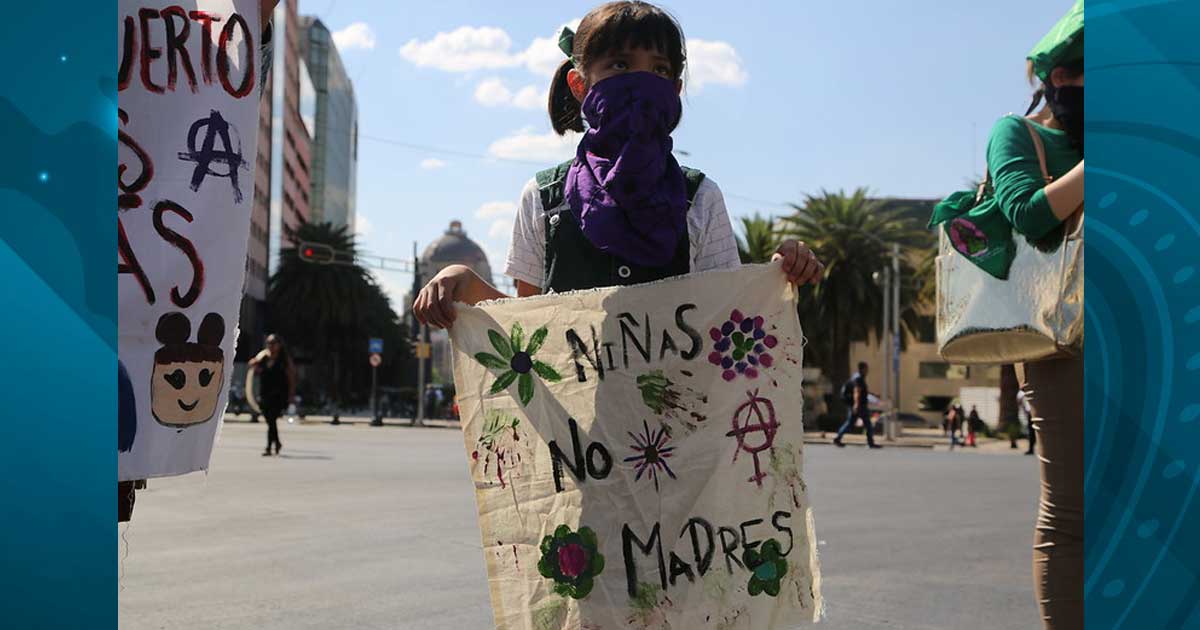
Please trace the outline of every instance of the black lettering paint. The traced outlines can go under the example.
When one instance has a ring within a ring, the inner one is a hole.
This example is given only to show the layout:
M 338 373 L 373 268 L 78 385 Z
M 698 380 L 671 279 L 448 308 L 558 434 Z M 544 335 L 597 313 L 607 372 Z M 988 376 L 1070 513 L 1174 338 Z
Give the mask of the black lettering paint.
M 580 360 L 581 356 L 597 373 L 600 380 L 604 378 L 604 366 L 599 350 L 599 344 L 594 326 L 591 328 L 593 352 L 589 353 L 588 348 L 575 330 L 569 328 L 565 334 L 567 344 L 571 351 L 572 357 L 576 370 L 577 381 L 582 383 L 587 381 L 585 368 Z
M 201 54 L 202 77 L 205 84 L 212 84 L 212 65 L 211 61 L 212 53 L 212 23 L 221 20 L 221 17 L 210 14 L 204 11 L 193 10 L 189 14 L 190 18 L 202 24 Z
M 208 175 L 230 179 L 235 203 L 241 203 L 243 198 L 238 179 L 238 170 L 247 168 L 241 152 L 240 137 L 236 143 L 236 149 L 230 131 L 237 137 L 237 129 L 224 120 L 218 110 L 210 110 L 210 115 L 206 118 L 199 119 L 190 126 L 187 136 L 188 152 L 178 152 L 179 159 L 196 163 L 189 185 L 193 191 L 198 191 L 200 186 Z M 196 140 L 201 128 L 206 130 L 202 145 L 197 149 Z M 227 171 L 219 172 L 213 169 L 213 163 L 226 165 Z M 223 146 L 223 150 L 217 150 L 216 145 L 218 139 Z
M 696 569 L 700 576 L 704 576 L 710 568 L 715 551 L 715 544 L 713 528 L 709 522 L 699 517 L 692 517 L 685 525 L 680 534 L 681 539 L 685 534 L 690 534 Z M 704 531 L 706 539 L 706 548 L 702 553 L 699 537 L 700 528 Z
M 668 331 L 664 330 L 662 343 L 660 348 L 659 361 L 662 361 L 668 351 L 672 352 L 674 354 L 678 355 L 679 351 L 677 346 Z
M 118 252 L 120 260 L 118 264 L 118 274 L 132 274 L 143 291 L 148 304 L 154 304 L 156 300 L 153 289 L 129 243 L 120 218 L 118 216 Z
M 689 582 L 695 583 L 695 576 L 691 567 L 688 563 L 679 558 L 674 552 L 669 552 L 670 562 L 670 584 L 674 586 L 679 575 L 686 575 Z
M 614 371 L 616 368 L 613 357 L 612 350 L 613 342 L 606 342 L 602 344 L 608 359 L 609 369 Z
M 631 598 L 637 597 L 638 591 L 637 568 L 633 551 L 635 545 L 643 554 L 649 555 L 653 549 L 657 555 L 658 571 L 662 589 L 667 589 L 667 573 L 660 538 L 660 525 L 656 522 L 647 542 L 643 542 L 634 534 L 628 524 L 623 525 L 622 535 L 623 554 L 626 572 L 628 593 Z
M 781 524 L 779 519 L 790 519 L 791 513 L 784 511 L 776 511 L 772 517 L 772 524 L 779 532 L 787 534 L 788 544 L 786 550 L 781 552 L 783 556 L 787 556 L 794 547 L 794 537 L 791 528 Z
M 228 94 L 237 98 L 242 98 L 248 95 L 254 86 L 256 50 L 251 32 L 244 18 L 239 14 L 233 14 L 223 28 L 219 36 L 216 60 L 218 76 L 222 85 Z M 241 30 L 246 48 L 245 53 L 238 56 L 245 68 L 241 84 L 235 88 L 230 80 L 231 72 L 228 47 L 236 26 Z
M 150 70 L 153 60 L 161 57 L 162 51 L 151 44 L 149 20 L 159 18 L 159 11 L 149 8 L 141 8 L 138 12 L 141 34 L 140 76 L 145 87 L 149 92 L 161 94 L 165 91 L 162 86 L 153 83 Z
M 686 311 L 698 309 L 695 304 L 683 304 L 676 309 L 675 316 L 676 326 L 688 336 L 692 342 L 691 348 L 682 354 L 682 358 L 689 361 L 695 359 L 700 353 L 703 347 L 703 340 L 698 330 L 691 326 L 684 320 L 683 315 Z
M 740 527 L 741 537 L 744 549 L 749 550 L 759 545 L 761 541 L 750 542 L 750 538 L 746 532 L 747 527 L 751 527 L 764 523 L 763 519 L 754 519 L 741 523 Z
M 643 358 L 646 363 L 650 363 L 651 334 L 648 313 L 645 317 L 644 344 L 638 340 L 637 336 L 630 326 L 636 327 L 640 326 L 630 313 L 625 312 L 618 315 L 618 320 L 621 333 L 622 354 L 624 365 L 627 370 L 630 366 L 629 355 L 629 345 L 632 340 L 635 349 Z
M 717 530 L 728 571 L 732 574 L 734 563 L 740 568 L 745 568 L 738 556 L 738 551 L 741 539 L 737 531 L 729 527 L 722 526 Z M 729 535 L 728 539 L 725 534 Z
M 182 68 L 187 77 L 190 89 L 195 93 L 197 85 L 195 74 L 186 45 L 190 29 L 190 24 L 187 13 L 182 7 L 176 5 L 162 9 L 161 14 L 166 30 L 166 41 L 165 48 L 167 53 L 168 71 L 167 89 L 174 90 L 177 81 L 179 62 L 182 61 Z M 177 29 L 175 18 L 182 19 L 182 26 Z
M 118 72 L 118 91 L 123 91 L 129 86 L 132 74 L 132 68 L 134 61 L 137 57 L 137 28 L 133 16 L 126 16 L 123 20 L 123 34 L 121 59 Z
M 138 193 L 146 187 L 152 178 L 154 173 L 153 163 L 148 153 L 130 136 L 118 128 L 118 141 L 132 152 L 139 162 L 139 174 L 133 181 L 126 183 L 123 178 L 129 165 L 118 163 L 118 188 L 120 192 L 118 196 L 118 211 L 140 207 L 142 203 L 141 197 Z M 118 108 L 118 118 L 122 124 L 128 124 L 128 114 L 123 110 Z
M 169 211 L 179 215 L 189 223 L 193 222 L 193 217 L 191 213 L 173 201 L 164 200 L 156 204 L 153 210 L 153 224 L 156 231 L 163 239 L 182 251 L 188 259 L 192 267 L 193 275 L 191 284 L 187 292 L 181 295 L 177 286 L 170 290 L 171 301 L 180 308 L 187 308 L 195 302 L 203 288 L 204 282 L 204 268 L 194 245 L 185 237 L 165 226 L 162 216 Z
M 562 466 L 564 462 L 578 483 L 583 484 L 588 476 L 600 480 L 606 478 L 612 470 L 613 462 L 611 455 L 603 445 L 597 442 L 590 443 L 586 450 L 586 455 L 579 437 L 578 423 L 572 418 L 568 418 L 568 425 L 571 433 L 573 458 L 569 458 L 558 445 L 557 441 L 551 440 L 548 444 L 552 461 L 552 471 L 557 492 L 564 492 Z M 596 465 L 597 454 L 600 458 L 600 465 Z

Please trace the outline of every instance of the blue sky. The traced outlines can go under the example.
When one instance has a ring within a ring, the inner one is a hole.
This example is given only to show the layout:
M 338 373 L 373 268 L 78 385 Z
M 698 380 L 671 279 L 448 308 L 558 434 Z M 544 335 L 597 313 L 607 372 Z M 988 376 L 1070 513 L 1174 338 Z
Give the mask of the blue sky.
M 950 0 L 732 3 L 704 0 L 661 3 L 678 18 L 689 41 L 690 84 L 685 95 L 683 123 L 674 135 L 676 148 L 691 153 L 680 161 L 704 171 L 724 190 L 731 217 L 787 211 L 774 203 L 799 200 L 806 193 L 866 186 L 879 196 L 939 197 L 959 188 L 982 170 L 984 145 L 992 122 L 1008 112 L 1024 112 L 1031 91 L 1024 79 L 1024 55 L 1070 6 L 1070 1 L 1013 0 L 1003 3 Z M 335 34 L 359 101 L 358 211 L 361 244 L 374 254 L 410 258 L 414 239 L 422 248 L 456 219 L 462 220 L 469 235 L 483 245 L 497 274 L 501 273 L 516 201 L 523 184 L 538 170 L 572 155 L 572 143 L 553 140 L 543 103 L 550 72 L 561 58 L 552 46 L 560 26 L 584 16 L 595 2 L 483 2 L 423 3 L 365 0 L 300 0 L 300 13 L 318 15 Z M 390 271 L 378 274 L 398 308 L 412 277 Z M 435 147 L 446 151 L 417 150 L 402 144 Z

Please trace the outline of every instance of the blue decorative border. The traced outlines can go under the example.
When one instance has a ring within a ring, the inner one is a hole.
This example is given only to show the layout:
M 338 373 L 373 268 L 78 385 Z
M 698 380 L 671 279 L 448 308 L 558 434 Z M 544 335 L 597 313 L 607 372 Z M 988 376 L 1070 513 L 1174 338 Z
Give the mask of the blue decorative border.
M 116 128 L 116 4 L 71 0 L 64 2 L 27 2 L 9 7 L 0 23 L 0 38 L 7 52 L 0 102 L 0 135 L 5 149 L 0 155 L 0 288 L 5 306 L 0 309 L 4 386 L 0 390 L 4 444 L 2 485 L 4 501 L 0 555 L 4 560 L 0 624 L 7 628 L 115 628 L 117 623 L 115 392 L 116 344 L 115 204 Z
M 1200 196 L 1200 142 L 1196 114 L 1200 91 L 1200 50 L 1195 47 L 1194 25 L 1200 23 L 1200 3 L 1128 0 L 1088 3 L 1085 8 L 1087 97 L 1086 369 L 1086 615 L 1088 628 L 1200 628 L 1200 496 L 1200 245 L 1200 222 L 1195 213 Z

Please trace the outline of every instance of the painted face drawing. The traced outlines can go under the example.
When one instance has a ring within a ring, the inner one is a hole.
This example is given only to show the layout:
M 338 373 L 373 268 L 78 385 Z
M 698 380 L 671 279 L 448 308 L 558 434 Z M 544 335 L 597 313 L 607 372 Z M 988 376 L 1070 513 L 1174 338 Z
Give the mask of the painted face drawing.
M 172 312 L 161 317 L 156 328 L 156 336 L 162 347 L 155 353 L 151 387 L 151 407 L 155 419 L 164 426 L 183 428 L 208 421 L 213 417 L 223 382 L 223 352 L 220 345 L 225 333 L 225 325 L 221 316 L 215 313 L 206 315 L 200 325 L 196 342 L 189 342 L 191 325 L 184 313 Z

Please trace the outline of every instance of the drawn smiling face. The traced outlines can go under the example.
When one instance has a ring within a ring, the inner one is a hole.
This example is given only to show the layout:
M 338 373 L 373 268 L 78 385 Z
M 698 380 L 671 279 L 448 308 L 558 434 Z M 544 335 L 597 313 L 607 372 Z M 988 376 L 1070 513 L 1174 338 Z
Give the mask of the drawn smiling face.
M 206 421 L 213 415 L 223 381 L 222 377 L 223 363 L 216 361 L 176 362 L 155 365 L 153 373 L 152 394 L 153 413 L 160 423 L 170 425 L 189 425 Z
M 153 415 L 161 425 L 181 428 L 205 422 L 213 417 L 223 384 L 223 353 L 219 344 L 224 335 L 224 322 L 218 314 L 211 313 L 204 318 L 197 335 L 197 343 L 189 342 L 190 323 L 182 313 L 168 313 L 159 320 L 156 335 L 163 346 L 156 354 L 151 386 L 151 404 Z

